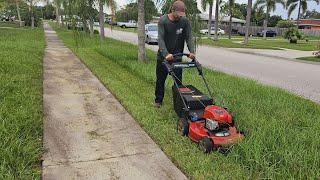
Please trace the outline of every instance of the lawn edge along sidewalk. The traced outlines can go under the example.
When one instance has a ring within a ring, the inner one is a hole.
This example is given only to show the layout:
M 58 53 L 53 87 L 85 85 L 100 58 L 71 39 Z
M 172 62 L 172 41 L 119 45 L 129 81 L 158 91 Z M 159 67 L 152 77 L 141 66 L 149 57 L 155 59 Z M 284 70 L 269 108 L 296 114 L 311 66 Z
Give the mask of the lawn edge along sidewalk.
M 43 84 L 44 90 L 43 100 L 44 106 L 44 145 L 45 153 L 43 156 L 43 166 L 42 179 L 110 179 L 114 178 L 121 179 L 127 178 L 136 179 L 187 179 L 185 175 L 178 169 L 144 131 L 132 117 L 82 62 L 74 55 L 70 49 L 66 48 L 57 35 L 46 22 L 44 25 L 47 44 L 44 60 L 44 80 Z

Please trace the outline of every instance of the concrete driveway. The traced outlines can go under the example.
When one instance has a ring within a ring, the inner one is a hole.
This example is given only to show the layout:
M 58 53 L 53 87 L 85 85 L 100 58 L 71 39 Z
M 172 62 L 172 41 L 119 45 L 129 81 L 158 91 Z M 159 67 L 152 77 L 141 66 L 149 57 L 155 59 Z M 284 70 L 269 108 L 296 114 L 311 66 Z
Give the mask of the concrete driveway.
M 234 49 L 220 48 L 205 46 L 198 46 L 197 51 L 197 60 L 207 67 L 230 74 L 236 75 L 256 80 L 262 83 L 282 88 L 318 103 L 320 103 L 320 63 L 314 63 L 302 62 L 289 59 L 301 56 L 306 56 L 305 52 L 291 50 L 287 50 L 283 52 L 277 51 L 279 55 L 275 54 L 274 50 L 263 50 L 266 55 L 263 55 L 255 53 L 249 53 L 245 50 L 238 49 L 235 51 Z M 137 33 L 118 31 L 105 28 L 105 36 L 135 44 L 138 44 Z M 147 45 L 146 47 L 155 51 L 157 51 L 158 47 L 157 45 Z M 253 52 L 259 52 L 260 50 L 250 50 Z

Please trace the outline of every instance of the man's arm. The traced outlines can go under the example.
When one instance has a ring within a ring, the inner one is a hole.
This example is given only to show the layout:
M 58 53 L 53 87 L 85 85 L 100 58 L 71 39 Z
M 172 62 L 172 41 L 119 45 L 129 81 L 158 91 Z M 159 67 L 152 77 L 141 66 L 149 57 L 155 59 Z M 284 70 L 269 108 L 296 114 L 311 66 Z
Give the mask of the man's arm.
M 165 44 L 164 37 L 165 32 L 164 25 L 162 20 L 160 20 L 158 24 L 158 44 L 160 52 L 163 57 L 165 57 L 169 54 Z
M 186 35 L 186 42 L 190 53 L 194 54 L 195 52 L 193 40 L 192 34 L 192 30 L 189 20 L 187 20 Z

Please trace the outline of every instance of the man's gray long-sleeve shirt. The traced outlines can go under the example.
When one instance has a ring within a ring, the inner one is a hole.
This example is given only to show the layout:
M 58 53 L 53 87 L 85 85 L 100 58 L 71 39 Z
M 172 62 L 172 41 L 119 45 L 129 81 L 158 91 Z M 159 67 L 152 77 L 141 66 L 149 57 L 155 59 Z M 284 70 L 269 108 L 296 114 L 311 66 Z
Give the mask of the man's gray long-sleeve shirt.
M 171 21 L 168 16 L 169 15 L 165 15 L 160 18 L 158 25 L 158 43 L 159 47 L 158 54 L 158 60 L 162 61 L 168 54 L 171 54 L 182 53 L 184 49 L 184 44 L 186 41 L 189 51 L 194 54 L 194 46 L 192 38 L 192 31 L 191 26 L 189 20 L 185 17 L 181 17 L 180 20 L 176 21 Z

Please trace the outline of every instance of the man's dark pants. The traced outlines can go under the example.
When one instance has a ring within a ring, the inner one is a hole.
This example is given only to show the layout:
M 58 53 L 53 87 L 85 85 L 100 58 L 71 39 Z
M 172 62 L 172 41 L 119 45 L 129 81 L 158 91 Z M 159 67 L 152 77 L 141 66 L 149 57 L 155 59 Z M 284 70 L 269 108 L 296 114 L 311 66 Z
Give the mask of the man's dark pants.
M 165 65 L 162 62 L 164 61 L 157 60 L 156 73 L 156 80 L 155 99 L 155 103 L 162 103 L 164 97 L 165 87 L 165 82 L 168 75 L 168 71 Z M 174 75 L 175 73 L 176 78 L 175 78 L 178 85 L 181 85 L 182 83 L 182 69 L 180 68 L 178 69 L 173 69 Z M 175 62 L 181 62 L 181 58 L 180 60 L 175 60 Z

